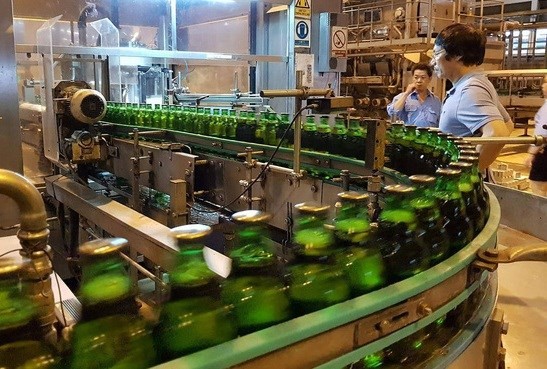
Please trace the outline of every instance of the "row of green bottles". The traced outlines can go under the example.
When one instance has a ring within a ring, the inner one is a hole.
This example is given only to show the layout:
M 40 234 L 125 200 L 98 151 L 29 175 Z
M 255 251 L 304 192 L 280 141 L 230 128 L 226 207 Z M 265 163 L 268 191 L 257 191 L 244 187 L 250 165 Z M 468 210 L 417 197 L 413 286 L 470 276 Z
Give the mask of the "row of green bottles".
M 294 128 L 290 127 L 289 114 L 278 115 L 272 112 L 263 112 L 259 114 L 252 111 L 237 111 L 233 109 L 183 107 L 176 105 L 159 105 L 131 103 L 108 102 L 108 108 L 104 121 L 140 127 L 167 129 L 212 136 L 237 139 L 241 141 L 272 145 L 292 146 Z M 336 117 L 334 127 L 329 126 L 329 116 L 321 116 L 316 123 L 314 116 L 308 116 L 302 127 L 302 149 L 323 152 L 355 158 L 364 159 L 366 147 L 365 141 L 366 129 L 362 127 L 359 118 L 350 118 L 347 124 L 344 118 Z M 280 141 L 285 133 L 285 140 Z
M 386 156 L 390 157 L 386 166 L 408 175 L 419 174 L 426 174 L 433 175 L 438 167 L 446 167 L 450 162 L 458 160 L 460 149 L 457 144 L 457 138 L 442 132 L 437 128 L 429 128 L 406 125 L 399 123 L 393 123 L 389 129 L 387 134 L 388 144 L 386 148 Z
M 38 335 L 40 331 L 37 319 L 37 310 L 32 301 L 22 294 L 20 275 L 24 266 L 20 260 L 5 257 L 0 259 L 0 368 L 13 369 L 53 369 L 62 368 L 60 355 L 56 352 L 55 348 L 44 342 Z
M 345 119 L 341 117 L 336 117 L 333 128 L 329 124 L 329 116 L 321 116 L 316 124 L 314 116 L 308 116 L 303 125 L 301 143 L 303 149 L 308 150 L 322 152 L 328 152 L 332 154 L 356 158 L 364 160 L 366 152 L 366 129 L 362 127 L 359 119 L 355 118 L 350 118 L 347 128 L 345 123 Z
M 235 109 L 230 109 L 195 107 L 184 107 L 176 105 L 160 105 L 129 103 L 108 102 L 108 108 L 104 121 L 141 127 L 175 130 L 218 137 L 237 139 L 242 141 L 273 145 L 277 145 L 285 130 L 289 125 L 288 114 L 282 114 L 279 118 L 276 113 L 268 112 L 257 113 L 250 111 L 240 111 L 238 115 Z M 286 134 L 287 147 L 293 138 L 288 139 Z

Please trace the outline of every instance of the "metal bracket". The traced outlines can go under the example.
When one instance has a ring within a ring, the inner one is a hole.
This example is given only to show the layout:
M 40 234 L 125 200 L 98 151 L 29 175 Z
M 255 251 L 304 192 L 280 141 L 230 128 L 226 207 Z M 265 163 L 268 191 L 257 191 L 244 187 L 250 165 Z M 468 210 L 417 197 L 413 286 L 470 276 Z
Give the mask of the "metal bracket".
M 547 242 L 538 243 L 530 245 L 513 247 L 501 250 L 492 248 L 489 248 L 485 250 L 480 250 L 477 255 L 477 259 L 473 263 L 474 266 L 478 268 L 487 270 L 492 272 L 496 270 L 499 263 L 511 263 L 521 261 L 547 261 Z

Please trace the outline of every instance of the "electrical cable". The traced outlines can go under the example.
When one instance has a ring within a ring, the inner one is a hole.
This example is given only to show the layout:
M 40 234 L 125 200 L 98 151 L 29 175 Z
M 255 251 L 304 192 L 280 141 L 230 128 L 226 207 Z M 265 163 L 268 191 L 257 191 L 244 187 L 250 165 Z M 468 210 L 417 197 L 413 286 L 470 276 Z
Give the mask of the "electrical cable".
M 18 248 L 20 249 L 14 249 L 1 254 L 0 253 L 0 258 L 4 257 L 4 256 L 14 252 L 20 251 L 22 249 Z
M 310 104 L 305 106 L 298 110 L 291 121 L 281 137 L 280 140 L 271 156 L 260 172 L 253 181 L 249 184 L 245 190 L 234 199 L 227 204 L 223 206 L 217 210 L 211 211 L 203 210 L 190 206 L 191 209 L 196 211 L 200 213 L 208 213 L 206 214 L 220 213 L 225 210 L 231 205 L 237 201 L 248 192 L 255 183 L 259 180 L 269 167 L 291 128 L 294 124 L 299 115 L 305 110 L 318 106 L 315 104 Z

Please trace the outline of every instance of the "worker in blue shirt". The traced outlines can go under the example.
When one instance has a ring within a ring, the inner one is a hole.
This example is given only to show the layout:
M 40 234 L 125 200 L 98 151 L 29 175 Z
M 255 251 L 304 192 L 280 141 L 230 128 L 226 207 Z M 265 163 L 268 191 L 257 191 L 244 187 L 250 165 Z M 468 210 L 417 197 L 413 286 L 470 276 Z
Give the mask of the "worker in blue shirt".
M 450 80 L 453 87 L 448 91 L 443 103 L 439 124 L 441 131 L 462 137 L 477 136 L 488 138 L 493 137 L 508 137 L 513 128 L 513 123 L 508 113 L 501 103 L 494 87 L 479 67 L 483 63 L 486 46 L 486 34 L 471 24 L 454 23 L 448 26 L 440 32 L 435 41 L 431 63 L 438 77 Z M 477 146 L 479 154 L 479 168 L 484 171 L 496 158 L 505 144 L 489 144 Z
M 393 100 L 387 107 L 387 111 L 390 116 L 395 116 L 409 125 L 415 125 L 419 127 L 438 127 L 441 108 L 441 101 L 428 88 L 431 81 L 432 73 L 432 69 L 428 64 L 422 63 L 418 63 L 411 68 L 413 82 L 408 85 L 405 91 L 395 96 Z

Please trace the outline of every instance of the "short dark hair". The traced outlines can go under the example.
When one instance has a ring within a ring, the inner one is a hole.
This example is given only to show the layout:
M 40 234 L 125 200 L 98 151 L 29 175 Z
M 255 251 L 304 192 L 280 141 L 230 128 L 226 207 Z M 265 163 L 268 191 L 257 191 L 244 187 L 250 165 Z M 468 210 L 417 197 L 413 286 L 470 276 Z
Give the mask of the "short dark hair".
M 435 39 L 435 45 L 442 47 L 446 52 L 446 58 L 449 60 L 455 57 L 460 57 L 461 62 L 466 66 L 482 65 L 484 59 L 486 44 L 486 34 L 474 26 L 470 24 L 454 23 L 443 29 Z
M 412 74 L 414 74 L 415 70 L 421 70 L 426 71 L 429 77 L 432 77 L 433 71 L 433 70 L 429 64 L 425 63 L 416 63 L 418 64 L 414 64 L 411 69 Z

